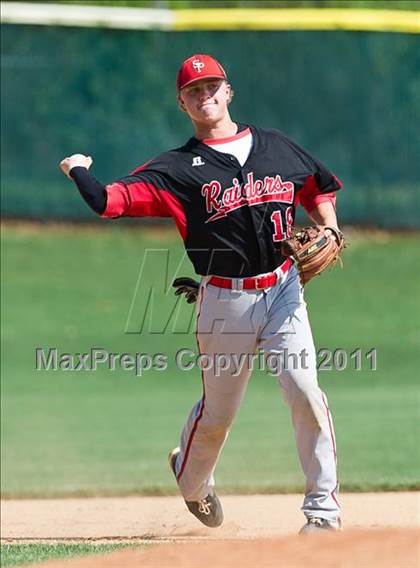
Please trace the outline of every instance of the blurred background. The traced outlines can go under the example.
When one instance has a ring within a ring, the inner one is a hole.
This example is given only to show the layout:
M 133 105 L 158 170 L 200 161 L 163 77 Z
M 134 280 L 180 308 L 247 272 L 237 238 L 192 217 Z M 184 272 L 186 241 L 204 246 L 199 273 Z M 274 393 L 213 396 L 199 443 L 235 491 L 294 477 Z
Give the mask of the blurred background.
M 307 297 L 317 348 L 363 350 L 362 371 L 349 364 L 345 370 L 320 373 L 321 386 L 327 391 L 336 422 L 342 487 L 346 490 L 412 489 L 420 486 L 418 356 L 420 346 L 419 315 L 420 176 L 419 167 L 420 80 L 419 1 L 377 1 L 197 2 L 2 2 L 1 110 L 2 254 L 2 490 L 5 497 L 176 492 L 176 488 L 165 463 L 167 450 L 176 445 L 187 412 L 201 393 L 199 373 L 180 373 L 172 362 L 166 373 L 150 371 L 140 379 L 131 374 L 102 369 L 96 372 L 35 372 L 35 348 L 55 347 L 67 353 L 86 352 L 97 346 L 112 352 L 165 352 L 171 362 L 178 348 L 195 348 L 194 334 L 124 334 L 145 250 L 153 248 L 166 249 L 171 253 L 168 270 L 159 262 L 148 267 L 150 279 L 168 285 L 182 254 L 182 244 L 170 221 L 149 222 L 144 219 L 108 221 L 97 219 L 58 168 L 60 159 L 77 151 L 94 156 L 93 174 L 105 184 L 120 177 L 160 152 L 183 144 L 193 131 L 176 104 L 175 78 L 180 62 L 195 52 L 211 53 L 224 64 L 236 93 L 231 109 L 233 119 L 284 131 L 332 169 L 345 183 L 338 200 L 338 213 L 351 243 L 344 256 L 344 269 L 328 273 L 308 287 Z M 289 417 L 274 380 L 256 372 L 218 470 L 221 492 L 301 491 L 303 487 Z M 378 368 L 373 372 L 364 354 L 377 348 Z M 182 305 L 180 318 L 193 319 L 192 308 Z M 167 317 L 164 301 L 157 302 L 158 317 Z M 118 6 L 119 12 L 97 12 Z

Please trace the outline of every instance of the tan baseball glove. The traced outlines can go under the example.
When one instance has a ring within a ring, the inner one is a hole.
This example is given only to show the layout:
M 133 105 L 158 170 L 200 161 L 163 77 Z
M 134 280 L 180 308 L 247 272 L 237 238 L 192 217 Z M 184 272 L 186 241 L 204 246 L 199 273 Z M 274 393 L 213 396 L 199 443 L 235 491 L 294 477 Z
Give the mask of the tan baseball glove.
M 301 284 L 304 285 L 314 277 L 320 274 L 327 268 L 333 266 L 339 259 L 341 263 L 340 253 L 346 245 L 344 237 L 341 231 L 333 227 L 311 226 L 302 229 L 294 234 L 294 236 L 286 240 L 282 244 L 282 254 L 293 258 L 299 272 Z

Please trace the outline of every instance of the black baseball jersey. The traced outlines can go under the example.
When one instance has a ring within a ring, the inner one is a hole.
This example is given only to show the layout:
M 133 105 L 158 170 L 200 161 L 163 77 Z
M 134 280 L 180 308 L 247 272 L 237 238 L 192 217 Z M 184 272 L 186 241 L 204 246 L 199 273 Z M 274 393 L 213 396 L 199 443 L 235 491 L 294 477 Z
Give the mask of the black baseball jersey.
M 298 200 L 309 212 L 318 202 L 333 199 L 330 194 L 341 187 L 341 182 L 317 160 L 279 131 L 250 127 L 254 143 L 247 160 L 242 167 L 235 156 L 220 152 L 192 137 L 184 146 L 164 153 L 136 170 L 132 174 L 106 186 L 107 202 L 103 217 L 138 216 L 152 216 L 173 217 L 184 241 L 187 253 L 198 275 L 212 274 L 228 277 L 246 277 L 273 271 L 284 259 L 280 251 L 281 241 L 290 236 Z M 249 125 L 240 125 L 241 130 Z

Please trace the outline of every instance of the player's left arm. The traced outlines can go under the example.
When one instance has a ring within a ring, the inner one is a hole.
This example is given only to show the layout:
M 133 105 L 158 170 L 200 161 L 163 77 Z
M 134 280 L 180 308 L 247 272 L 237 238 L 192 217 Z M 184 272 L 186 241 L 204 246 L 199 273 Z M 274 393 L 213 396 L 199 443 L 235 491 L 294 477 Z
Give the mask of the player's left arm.
M 282 138 L 298 155 L 310 172 L 303 184 L 298 190 L 296 200 L 304 209 L 309 218 L 318 226 L 328 226 L 338 230 L 338 225 L 336 213 L 336 192 L 343 187 L 341 180 L 332 172 L 324 166 L 322 162 L 312 156 L 304 149 L 290 139 L 283 135 Z
M 326 226 L 332 227 L 338 229 L 338 224 L 336 212 L 334 203 L 330 200 L 325 200 L 315 205 L 314 209 L 308 212 L 307 213 L 311 220 L 314 221 L 317 225 Z

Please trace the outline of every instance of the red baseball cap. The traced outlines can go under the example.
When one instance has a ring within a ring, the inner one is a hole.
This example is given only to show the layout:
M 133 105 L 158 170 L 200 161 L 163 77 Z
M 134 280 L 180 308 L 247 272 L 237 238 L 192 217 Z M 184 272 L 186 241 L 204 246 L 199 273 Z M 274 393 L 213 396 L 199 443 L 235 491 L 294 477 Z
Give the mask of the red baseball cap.
M 200 54 L 196 54 L 185 60 L 182 64 L 178 72 L 176 82 L 178 91 L 195 81 L 205 78 L 215 78 L 228 79 L 225 71 L 220 63 L 210 55 Z

